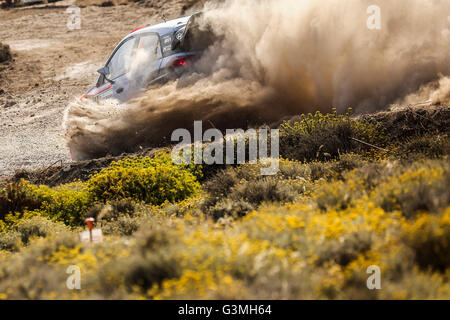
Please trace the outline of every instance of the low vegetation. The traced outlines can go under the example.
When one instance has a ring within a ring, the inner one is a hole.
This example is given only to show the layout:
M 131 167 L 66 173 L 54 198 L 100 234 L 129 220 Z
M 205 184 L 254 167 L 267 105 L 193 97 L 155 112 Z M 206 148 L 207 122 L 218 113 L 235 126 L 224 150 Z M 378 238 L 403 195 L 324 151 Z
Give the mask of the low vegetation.
M 376 125 L 334 113 L 327 115 L 317 113 L 283 124 L 280 131 L 281 153 L 279 172 L 273 176 L 260 176 L 260 165 L 245 164 L 212 171 L 206 166 L 179 166 L 172 163 L 169 155 L 163 152 L 154 157 L 130 158 L 116 162 L 91 176 L 89 180 L 51 187 L 34 185 L 24 180 L 0 187 L 0 299 L 102 298 L 111 299 L 187 299 L 204 298 L 227 299 L 450 299 L 450 171 L 448 137 L 418 134 L 400 142 Z M 94 217 L 104 233 L 103 242 L 94 244 L 81 243 L 78 236 L 86 217 Z M 72 265 L 81 267 L 81 290 L 70 290 L 66 288 L 67 268 Z M 381 290 L 369 290 L 366 284 L 368 267 L 374 265 L 381 268 Z M 379 147 L 373 148 L 354 139 Z

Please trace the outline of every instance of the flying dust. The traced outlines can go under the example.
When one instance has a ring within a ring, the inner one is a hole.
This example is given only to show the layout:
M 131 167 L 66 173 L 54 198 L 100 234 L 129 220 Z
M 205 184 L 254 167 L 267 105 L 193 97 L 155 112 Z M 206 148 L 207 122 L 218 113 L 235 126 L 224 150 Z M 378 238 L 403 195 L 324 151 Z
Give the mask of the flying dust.
M 194 120 L 203 120 L 203 123 L 219 129 L 232 128 L 246 128 L 265 124 L 274 125 L 286 117 L 316 110 L 327 111 L 335 106 L 340 112 L 351 106 L 358 113 L 372 112 L 397 104 L 432 100 L 436 103 L 449 103 L 450 81 L 450 4 L 449 0 L 411 0 L 407 1 L 367 0 L 232 0 L 219 2 L 206 2 L 202 24 L 208 24 L 221 40 L 210 47 L 197 64 L 194 72 L 179 79 L 158 87 L 153 86 L 125 105 L 119 106 L 107 101 L 100 104 L 90 103 L 75 103 L 68 107 L 64 121 L 69 146 L 78 158 L 89 158 L 135 151 L 140 147 L 155 147 L 169 143 L 172 131 L 178 128 L 192 129 Z M 367 8 L 374 4 L 380 7 L 381 29 L 372 30 L 367 27 Z

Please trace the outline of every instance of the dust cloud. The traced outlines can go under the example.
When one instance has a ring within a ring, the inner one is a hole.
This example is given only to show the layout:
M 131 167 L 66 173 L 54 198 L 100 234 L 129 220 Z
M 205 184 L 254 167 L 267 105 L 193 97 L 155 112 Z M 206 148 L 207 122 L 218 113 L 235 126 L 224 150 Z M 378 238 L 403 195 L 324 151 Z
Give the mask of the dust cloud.
M 246 128 L 265 124 L 276 125 L 282 119 L 296 114 L 318 110 L 327 111 L 335 107 L 341 112 L 350 107 L 360 113 L 378 111 L 396 103 L 410 103 L 431 100 L 435 103 L 448 103 L 450 88 L 450 2 L 446 0 L 411 0 L 407 1 L 371 0 L 232 0 L 205 3 L 202 25 L 208 25 L 221 40 L 211 46 L 189 74 L 161 86 L 153 86 L 125 105 L 120 106 L 106 101 L 99 105 L 92 103 L 75 103 L 68 108 L 64 122 L 69 146 L 77 158 L 82 159 L 135 151 L 142 147 L 156 147 L 169 143 L 171 134 L 177 128 L 192 129 L 194 120 L 203 120 L 204 129 Z M 368 28 L 368 22 L 378 18 L 374 12 L 367 9 L 375 3 L 380 9 L 379 29 Z

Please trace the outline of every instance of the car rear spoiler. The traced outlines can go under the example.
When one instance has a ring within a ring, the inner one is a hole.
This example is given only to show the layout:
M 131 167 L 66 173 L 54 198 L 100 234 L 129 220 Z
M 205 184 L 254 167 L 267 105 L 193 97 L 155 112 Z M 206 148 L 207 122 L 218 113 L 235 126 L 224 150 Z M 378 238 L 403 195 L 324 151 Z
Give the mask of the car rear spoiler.
M 192 15 L 188 21 L 185 28 L 183 36 L 180 42 L 179 47 L 182 51 L 187 52 L 198 52 L 206 50 L 206 49 L 217 41 L 217 37 L 214 32 L 212 26 L 203 23 L 203 12 L 199 12 Z

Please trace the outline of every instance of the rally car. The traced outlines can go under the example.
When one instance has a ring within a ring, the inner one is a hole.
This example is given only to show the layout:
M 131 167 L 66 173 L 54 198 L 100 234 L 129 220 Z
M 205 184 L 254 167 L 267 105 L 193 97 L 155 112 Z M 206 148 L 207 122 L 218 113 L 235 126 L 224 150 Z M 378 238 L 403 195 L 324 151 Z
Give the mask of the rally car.
M 155 83 L 162 83 L 179 76 L 192 65 L 213 42 L 212 33 L 199 27 L 200 12 L 195 14 L 151 26 L 145 26 L 135 29 L 120 42 L 107 60 L 106 65 L 97 71 L 100 75 L 95 86 L 83 95 L 82 99 L 92 99 L 97 100 L 113 98 L 121 102 L 127 101 L 133 97 L 141 90 Z

